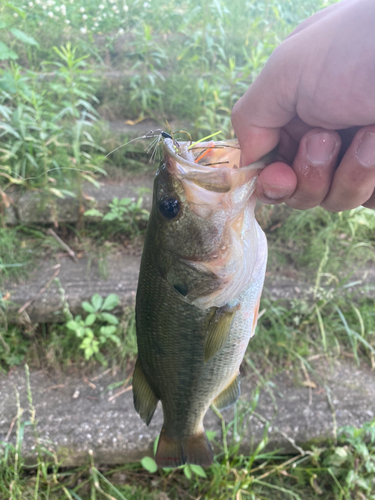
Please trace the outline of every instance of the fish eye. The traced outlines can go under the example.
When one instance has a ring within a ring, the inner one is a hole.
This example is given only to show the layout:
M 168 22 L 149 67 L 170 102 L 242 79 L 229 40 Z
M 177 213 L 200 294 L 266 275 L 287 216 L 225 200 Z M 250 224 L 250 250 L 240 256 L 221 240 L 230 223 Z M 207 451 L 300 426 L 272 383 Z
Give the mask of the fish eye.
M 173 197 L 166 197 L 168 198 L 163 198 L 159 203 L 159 210 L 162 215 L 167 219 L 171 219 L 175 218 L 178 214 L 180 210 L 180 204 L 179 200 Z

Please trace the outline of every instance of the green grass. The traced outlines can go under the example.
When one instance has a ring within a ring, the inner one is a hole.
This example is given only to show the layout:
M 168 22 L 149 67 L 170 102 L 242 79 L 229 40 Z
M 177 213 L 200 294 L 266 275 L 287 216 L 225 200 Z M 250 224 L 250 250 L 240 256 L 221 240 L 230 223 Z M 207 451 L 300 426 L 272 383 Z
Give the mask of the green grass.
M 0 373 L 5 373 L 14 366 L 27 362 L 35 369 L 46 369 L 56 373 L 78 371 L 84 366 L 84 371 L 92 371 L 100 364 L 125 370 L 128 363 L 134 362 L 137 350 L 135 331 L 134 313 L 133 309 L 128 309 L 118 320 L 114 334 L 118 340 L 114 342 L 109 339 L 105 339 L 100 346 L 99 356 L 91 355 L 85 359 L 85 350 L 82 344 L 87 335 L 81 335 L 67 326 L 69 319 L 63 324 L 42 324 L 27 326 L 8 325 L 5 319 L 4 311 L 0 310 Z M 90 328 L 94 334 L 94 339 L 100 339 L 100 326 L 108 324 L 104 321 L 96 321 Z
M 0 247 L 2 250 L 0 257 L 0 283 L 11 276 L 22 275 L 22 273 L 27 266 L 30 260 L 30 257 L 25 250 L 25 244 L 17 227 L 9 231 L 7 228 L 0 228 Z
M 371 269 L 374 262 L 374 238 L 375 214 L 373 210 L 362 208 L 339 214 L 329 213 L 319 207 L 308 211 L 297 211 L 284 207 L 270 207 L 262 206 L 258 212 L 258 219 L 266 230 L 269 247 L 268 277 L 271 281 L 279 275 L 302 282 L 301 287 L 305 289 L 305 298 L 274 301 L 264 292 L 260 309 L 264 313 L 259 322 L 256 336 L 249 345 L 249 355 L 253 361 L 267 367 L 288 366 L 299 358 L 305 359 L 310 356 L 319 355 L 332 357 L 349 356 L 359 365 L 361 359 L 375 368 L 375 301 L 366 292 L 367 288 L 364 279 L 366 269 Z
M 347 267 L 352 267 L 354 271 L 359 271 L 369 264 L 374 263 L 375 227 L 375 211 L 361 207 L 343 213 L 331 213 L 320 207 L 305 211 L 297 211 L 284 206 L 266 206 L 262 205 L 257 214 L 258 219 L 268 235 L 269 246 L 271 247 L 270 266 L 287 265 L 291 262 L 296 270 L 310 271 L 311 275 L 317 272 L 317 265 L 319 261 L 319 273 L 326 273 L 325 278 L 336 275 L 341 278 L 350 271 Z M 343 267 L 341 262 L 347 262 L 348 266 Z
M 306 0 L 295 2 L 226 0 L 204 1 L 190 0 L 181 4 L 174 0 L 141 2 L 137 0 L 96 0 L 89 2 L 63 0 L 59 3 L 43 0 L 32 2 L 14 0 L 1 4 L 0 45 L 0 107 L 1 161 L 0 180 L 4 190 L 15 183 L 27 188 L 40 186 L 60 197 L 83 179 L 94 180 L 95 174 L 102 174 L 105 164 L 102 153 L 110 151 L 120 144 L 108 139 L 99 123 L 100 115 L 122 120 L 152 117 L 164 123 L 164 117 L 188 122 L 190 131 L 197 135 L 222 129 L 222 137 L 231 137 L 230 110 L 261 69 L 273 49 L 300 21 L 330 2 Z M 139 168 L 139 158 L 130 158 L 130 163 L 118 154 L 108 161 Z
M 14 227 L 4 227 L 0 228 L 0 246 L 1 250 L 0 257 L 0 285 L 4 285 L 8 280 L 17 281 L 27 276 L 32 267 L 33 262 L 35 262 L 35 256 L 34 254 L 36 247 L 39 251 L 39 257 L 41 257 L 49 252 L 58 248 L 52 238 L 48 238 L 41 228 L 19 225 Z
M 25 188 L 42 187 L 59 198 L 71 193 L 71 181 L 92 180 L 95 172 L 105 173 L 99 165 L 103 158 L 100 146 L 95 143 L 90 131 L 99 117 L 92 104 L 96 99 L 92 92 L 92 70 L 86 67 L 85 56 L 79 57 L 76 49 L 69 42 L 64 46 L 54 47 L 54 59 L 43 63 L 43 68 L 52 75 L 45 79 L 40 77 L 37 73 L 25 69 L 13 62 L 0 71 L 0 104 L 1 156 L 0 180 L 4 191 L 14 184 Z

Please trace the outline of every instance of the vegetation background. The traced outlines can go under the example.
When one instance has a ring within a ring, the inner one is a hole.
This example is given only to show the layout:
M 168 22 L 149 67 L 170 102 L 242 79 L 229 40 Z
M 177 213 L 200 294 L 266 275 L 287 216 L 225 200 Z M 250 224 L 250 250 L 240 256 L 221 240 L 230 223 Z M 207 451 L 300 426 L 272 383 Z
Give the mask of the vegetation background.
M 56 325 L 41 324 L 24 327 L 8 324 L 6 284 L 27 274 L 37 257 L 54 254 L 58 246 L 41 225 L 5 225 L 5 214 L 15 189 L 41 191 L 46 200 L 72 196 L 82 198 L 82 184 L 89 182 L 97 185 L 102 176 L 134 176 L 156 167 L 146 164 L 146 155 L 135 142 L 104 157 L 129 139 L 125 133 L 113 134 L 107 123 L 125 122 L 135 125 L 150 117 L 160 123 L 180 121 L 195 139 L 221 130 L 219 138 L 233 137 L 229 116 L 232 107 L 264 65 L 272 50 L 304 19 L 334 1 L 298 0 L 147 0 L 64 0 L 0 1 L 0 226 L 0 370 L 7 371 L 19 363 L 54 370 L 91 370 L 100 365 L 130 370 L 136 354 L 133 310 L 118 318 L 112 313 L 119 300 L 114 294 L 104 298 L 95 293 L 90 301 L 82 304 L 85 315 L 73 317 L 66 305 L 64 323 Z M 42 447 L 37 464 L 27 468 L 21 456 L 24 422 L 20 414 L 16 446 L 0 442 L 0 498 L 19 499 L 175 499 L 307 498 L 375 499 L 375 420 L 360 429 L 347 428 L 340 431 L 337 441 L 322 448 L 313 448 L 302 456 L 287 457 L 264 451 L 268 434 L 252 456 L 240 455 L 237 442 L 225 438 L 236 422 L 223 426 L 223 440 L 216 439 L 221 450 L 210 470 L 188 467 L 175 471 L 156 471 L 152 459 L 114 470 L 98 471 L 92 462 L 78 470 L 61 470 L 54 457 L 42 458 Z M 269 273 L 289 271 L 311 283 L 315 291 L 312 302 L 294 300 L 288 307 L 263 298 L 257 335 L 247 355 L 245 369 L 258 371 L 265 383 L 281 370 L 315 373 L 310 359 L 317 356 L 330 361 L 349 357 L 358 366 L 367 365 L 375 369 L 375 302 L 360 294 L 350 297 L 343 292 L 350 286 L 356 286 L 356 272 L 374 264 L 375 212 L 362 208 L 334 215 L 319 208 L 305 212 L 292 211 L 284 207 L 259 207 L 257 216 L 270 241 Z M 140 248 L 147 215 L 140 200 L 114 199 L 106 215 L 92 209 L 99 222 L 60 226 L 57 231 L 78 253 L 92 251 L 105 268 L 105 256 L 126 242 L 133 248 Z M 125 469 L 127 479 L 116 483 L 115 478 Z

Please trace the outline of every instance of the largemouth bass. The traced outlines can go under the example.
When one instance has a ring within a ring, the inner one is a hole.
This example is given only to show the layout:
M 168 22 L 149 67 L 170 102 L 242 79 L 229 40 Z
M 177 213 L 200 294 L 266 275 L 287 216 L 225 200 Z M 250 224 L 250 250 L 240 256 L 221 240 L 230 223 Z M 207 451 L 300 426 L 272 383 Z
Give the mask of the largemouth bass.
M 271 162 L 266 158 L 252 165 L 239 168 L 240 151 L 237 141 L 199 143 L 189 147 L 187 143 L 178 143 L 173 139 L 163 138 L 164 159 L 155 176 L 152 208 L 147 229 L 140 271 L 136 303 L 136 320 L 138 355 L 133 378 L 134 407 L 146 424 L 150 423 L 159 400 L 162 404 L 164 421 L 155 458 L 159 466 L 174 467 L 187 463 L 209 466 L 213 459 L 213 453 L 203 427 L 203 418 L 212 403 L 219 411 L 235 403 L 240 393 L 239 368 L 249 341 L 255 330 L 267 259 L 266 237 L 254 217 L 255 198 L 253 194 L 259 169 Z

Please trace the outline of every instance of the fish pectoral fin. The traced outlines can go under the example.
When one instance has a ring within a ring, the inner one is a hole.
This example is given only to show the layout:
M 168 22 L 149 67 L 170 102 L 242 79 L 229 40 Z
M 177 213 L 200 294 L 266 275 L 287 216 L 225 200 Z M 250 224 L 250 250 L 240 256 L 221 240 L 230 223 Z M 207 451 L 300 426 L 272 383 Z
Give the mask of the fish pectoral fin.
M 200 465 L 206 467 L 210 466 L 213 461 L 213 452 L 207 437 L 204 431 L 198 434 L 190 436 L 181 440 L 168 437 L 163 427 L 160 435 L 155 460 L 158 466 L 165 467 L 177 467 L 186 463 Z
M 240 383 L 238 375 L 231 381 L 231 382 L 215 399 L 212 404 L 220 411 L 229 407 L 235 403 L 238 399 L 240 395 Z
M 136 363 L 134 372 L 132 386 L 133 384 L 133 394 L 134 406 L 137 412 L 146 424 L 147 426 L 151 421 L 158 403 L 158 399 L 155 395 L 147 381 L 138 359 Z
M 214 315 L 210 320 L 204 346 L 204 361 L 207 362 L 224 346 L 228 338 L 230 330 L 235 314 L 238 309 L 238 307 L 231 308 L 227 306 L 222 307 L 217 309 Z

